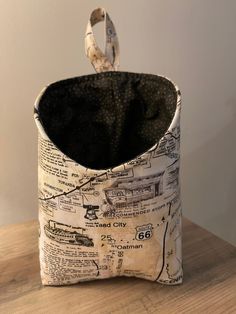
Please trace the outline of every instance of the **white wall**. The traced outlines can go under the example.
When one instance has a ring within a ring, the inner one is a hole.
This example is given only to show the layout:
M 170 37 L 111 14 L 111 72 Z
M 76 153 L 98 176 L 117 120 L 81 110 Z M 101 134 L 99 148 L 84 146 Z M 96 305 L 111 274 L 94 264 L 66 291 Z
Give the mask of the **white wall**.
M 95 1 L 69 0 L 0 0 L 0 148 L 0 225 L 24 221 L 37 217 L 37 131 L 33 118 L 33 103 L 39 91 L 49 82 L 95 72 L 84 54 L 84 34 L 88 16 L 93 9 L 99 6 L 106 7 L 114 22 L 119 36 L 121 52 L 121 70 L 159 74 L 164 75 L 174 80 L 181 88 L 183 97 L 182 124 L 182 155 L 181 172 L 183 203 L 183 211 L 186 216 L 221 237 L 236 244 L 236 233 L 235 229 L 236 213 L 234 196 L 236 195 L 236 138 L 235 134 L 236 112 L 236 0 L 164 0 L 160 1 L 150 0 L 106 0 Z

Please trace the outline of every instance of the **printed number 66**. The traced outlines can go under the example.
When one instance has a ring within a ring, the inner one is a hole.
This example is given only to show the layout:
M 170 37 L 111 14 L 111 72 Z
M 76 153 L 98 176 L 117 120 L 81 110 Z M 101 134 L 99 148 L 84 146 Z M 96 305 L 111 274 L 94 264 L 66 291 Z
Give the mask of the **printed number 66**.
M 138 239 L 140 240 L 149 239 L 151 237 L 151 233 L 150 230 L 148 230 L 145 232 L 142 231 L 138 233 Z

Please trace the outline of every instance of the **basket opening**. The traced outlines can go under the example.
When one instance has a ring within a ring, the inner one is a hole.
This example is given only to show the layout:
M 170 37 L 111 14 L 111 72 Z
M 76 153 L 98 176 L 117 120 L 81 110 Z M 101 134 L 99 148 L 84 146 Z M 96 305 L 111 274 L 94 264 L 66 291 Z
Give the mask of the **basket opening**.
M 83 166 L 97 170 L 111 168 L 133 159 L 149 149 L 160 140 L 167 130 L 175 114 L 177 99 L 177 93 L 174 84 L 166 78 L 151 74 L 111 71 L 72 78 L 56 82 L 49 85 L 40 99 L 38 106 L 39 119 L 44 130 L 50 139 L 63 153 Z

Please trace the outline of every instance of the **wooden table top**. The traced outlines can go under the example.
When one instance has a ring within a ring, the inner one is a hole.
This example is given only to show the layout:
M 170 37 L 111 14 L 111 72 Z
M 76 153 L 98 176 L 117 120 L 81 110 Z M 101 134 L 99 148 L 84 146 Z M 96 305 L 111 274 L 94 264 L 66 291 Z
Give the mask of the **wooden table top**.
M 184 281 L 182 285 L 176 286 L 167 286 L 140 279 L 123 277 L 82 283 L 70 286 L 50 287 L 41 285 L 39 270 L 38 249 L 38 221 L 31 221 L 26 223 L 9 225 L 0 228 L 0 313 L 8 314 L 23 313 L 103 313 L 185 313 L 222 313 L 227 314 L 236 312 L 236 248 L 184 218 L 183 227 L 183 255 Z

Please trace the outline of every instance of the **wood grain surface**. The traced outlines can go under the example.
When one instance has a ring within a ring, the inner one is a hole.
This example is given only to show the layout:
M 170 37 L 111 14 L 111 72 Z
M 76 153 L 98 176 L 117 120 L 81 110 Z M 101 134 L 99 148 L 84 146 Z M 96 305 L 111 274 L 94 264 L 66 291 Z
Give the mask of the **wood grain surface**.
M 0 314 L 27 313 L 123 313 L 215 313 L 236 313 L 236 248 L 184 218 L 183 229 L 183 253 L 184 281 L 182 285 L 176 286 L 165 286 L 160 284 L 139 279 L 123 277 L 82 283 L 69 286 L 54 287 L 42 286 L 40 280 L 38 254 L 38 221 L 33 221 L 21 224 L 8 225 L 0 228 Z

